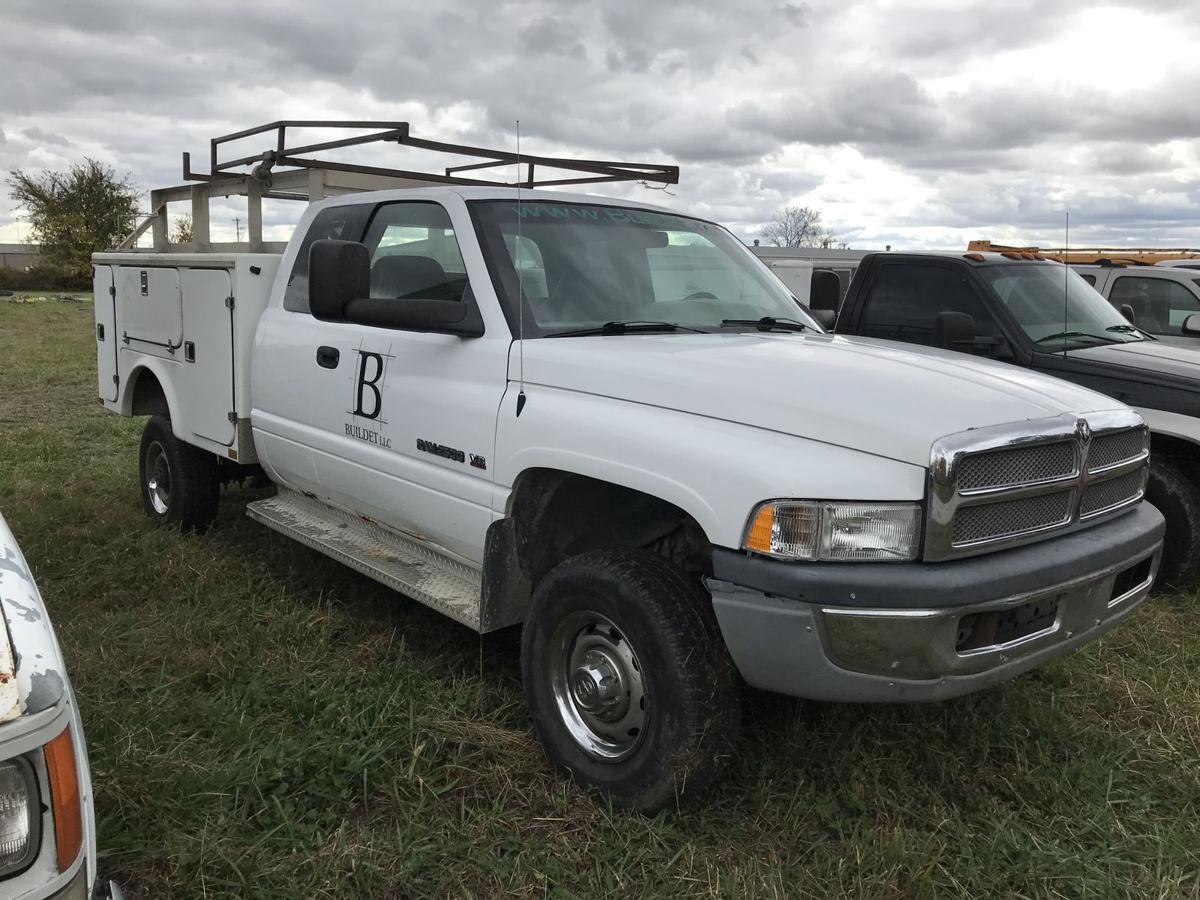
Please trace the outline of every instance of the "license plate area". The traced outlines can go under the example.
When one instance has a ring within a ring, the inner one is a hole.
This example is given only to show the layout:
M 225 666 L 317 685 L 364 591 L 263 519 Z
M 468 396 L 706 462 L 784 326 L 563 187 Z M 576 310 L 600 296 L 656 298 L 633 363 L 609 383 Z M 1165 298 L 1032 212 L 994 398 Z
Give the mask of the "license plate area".
M 963 616 L 959 621 L 957 630 L 956 651 L 961 654 L 1002 647 L 1052 629 L 1057 621 L 1063 593 L 1051 596 L 1044 596 L 1021 605 L 998 611 L 986 611 Z

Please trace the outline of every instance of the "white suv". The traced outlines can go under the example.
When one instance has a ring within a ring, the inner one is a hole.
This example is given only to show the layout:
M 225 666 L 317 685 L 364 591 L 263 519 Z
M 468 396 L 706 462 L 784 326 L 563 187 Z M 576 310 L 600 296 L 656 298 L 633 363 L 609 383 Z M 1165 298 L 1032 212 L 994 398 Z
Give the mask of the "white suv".
M 1074 265 L 1074 269 L 1115 307 L 1122 310 L 1140 329 L 1170 342 L 1191 344 L 1200 333 L 1200 316 L 1188 324 L 1188 318 L 1200 314 L 1200 271 L 1189 266 L 1200 266 L 1200 261 L 1189 260 L 1170 266 Z

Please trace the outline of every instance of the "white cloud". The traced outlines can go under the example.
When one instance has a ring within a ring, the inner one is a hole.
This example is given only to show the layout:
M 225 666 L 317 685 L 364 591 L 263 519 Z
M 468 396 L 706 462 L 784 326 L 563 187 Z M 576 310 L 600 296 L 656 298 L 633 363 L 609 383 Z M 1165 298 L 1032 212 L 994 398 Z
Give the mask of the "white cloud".
M 0 177 L 17 168 L 60 168 L 86 155 L 109 163 L 147 188 L 180 181 L 180 151 L 205 159 L 208 137 L 284 117 L 408 120 L 418 135 L 511 147 L 517 117 L 529 151 L 679 163 L 682 181 L 668 197 L 628 185 L 612 189 L 619 196 L 639 196 L 722 221 L 748 237 L 789 202 L 819 206 L 829 227 L 858 246 L 963 246 L 968 238 L 1057 239 L 1064 208 L 1071 207 L 1075 239 L 1200 244 L 1192 228 L 1200 218 L 1200 108 L 1188 101 L 1200 88 L 1194 48 L 1200 33 L 1200 8 L 1186 1 L 1092 6 L 1082 0 L 1062 0 L 1052 12 L 1035 0 L 862 0 L 758 3 L 537 0 L 423 3 L 368 0 L 261 2 L 210 0 L 201 6 L 156 0 L 65 7 L 31 0 L 7 0 L 0 55 L 20 75 L 0 92 Z M 231 236 L 242 207 L 234 200 L 212 210 L 217 236 Z M 357 153 L 363 161 L 407 163 L 405 153 L 391 146 Z M 296 210 L 269 206 L 268 233 L 281 237 Z M 0 241 L 16 237 L 11 203 L 0 196 Z

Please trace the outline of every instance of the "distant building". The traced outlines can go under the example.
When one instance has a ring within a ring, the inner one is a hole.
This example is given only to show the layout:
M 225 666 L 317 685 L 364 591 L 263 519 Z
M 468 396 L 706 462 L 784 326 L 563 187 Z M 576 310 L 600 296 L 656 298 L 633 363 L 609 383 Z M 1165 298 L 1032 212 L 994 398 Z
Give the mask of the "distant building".
M 796 260 L 811 262 L 814 269 L 834 271 L 838 276 L 840 283 L 840 299 L 844 299 L 852 277 L 861 259 L 870 251 L 860 250 L 801 247 L 779 247 L 763 245 L 756 242 L 750 249 L 771 268 L 776 269 L 781 262 Z
M 39 259 L 40 249 L 37 245 L 13 243 L 0 243 L 0 267 L 6 267 L 20 271 L 24 271 L 36 265 Z

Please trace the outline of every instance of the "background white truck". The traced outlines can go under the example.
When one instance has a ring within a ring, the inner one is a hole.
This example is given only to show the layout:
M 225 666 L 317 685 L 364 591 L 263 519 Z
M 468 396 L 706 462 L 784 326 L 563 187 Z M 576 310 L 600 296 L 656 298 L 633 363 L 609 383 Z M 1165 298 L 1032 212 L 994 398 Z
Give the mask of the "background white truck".
M 0 515 L 0 896 L 25 900 L 122 900 L 122 889 L 98 874 L 95 818 L 90 771 L 79 709 L 51 621 L 28 565 L 4 519 Z
M 1200 263 L 1189 260 L 1178 260 L 1169 265 L 1161 263 L 1151 266 L 1101 265 L 1072 265 L 1073 269 L 1139 328 L 1167 342 L 1200 348 L 1195 339 L 1200 335 L 1200 270 Z
M 1163 518 L 1143 499 L 1148 435 L 1140 417 L 1117 401 L 1075 385 L 948 353 L 827 335 L 757 259 L 721 226 L 641 204 L 478 184 L 454 166 L 426 178 L 442 186 L 349 194 L 309 205 L 284 252 L 122 252 L 95 256 L 99 384 L 106 409 L 149 418 L 141 445 L 141 487 L 146 511 L 159 522 L 204 529 L 214 520 L 222 476 L 261 467 L 279 492 L 246 508 L 251 517 L 483 632 L 523 623 L 521 665 L 528 707 L 548 755 L 582 784 L 623 805 L 651 811 L 694 796 L 721 774 L 738 724 L 738 677 L 757 687 L 823 700 L 910 701 L 943 699 L 994 685 L 1094 638 L 1128 616 L 1150 591 L 1162 544 Z M 278 150 L 221 164 L 214 141 L 212 175 L 195 192 L 202 202 L 221 192 L 271 193 L 296 173 L 382 178 L 380 170 L 317 168 L 285 149 L 287 123 L 278 123 Z M 522 184 L 676 177 L 669 167 L 528 158 Z M 387 123 L 386 139 L 434 150 L 448 147 L 414 139 L 402 123 Z M 511 153 L 457 147 L 488 161 L 512 163 Z M 536 181 L 531 168 L 575 173 Z

